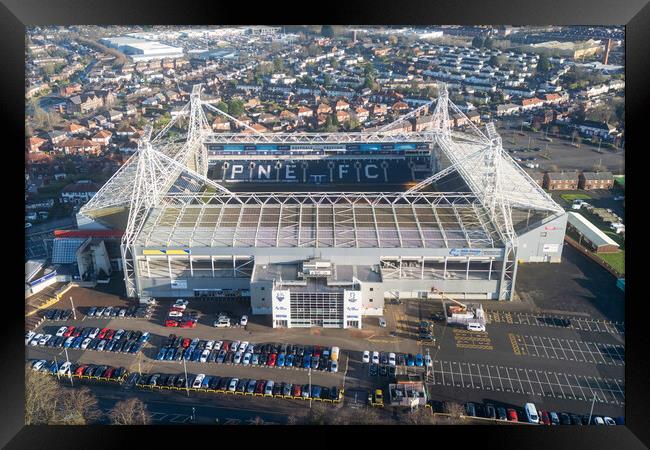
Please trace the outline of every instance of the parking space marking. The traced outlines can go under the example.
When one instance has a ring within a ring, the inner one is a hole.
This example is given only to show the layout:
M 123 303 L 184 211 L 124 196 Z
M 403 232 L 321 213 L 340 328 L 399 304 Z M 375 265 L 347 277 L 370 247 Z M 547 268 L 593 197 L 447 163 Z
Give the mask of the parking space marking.
M 520 335 L 509 333 L 509 339 L 514 353 L 519 356 L 527 355 L 544 358 L 573 361 L 591 364 L 598 364 L 614 366 L 624 366 L 624 346 L 618 345 L 583 341 L 553 337 L 539 336 Z
M 619 322 L 564 315 L 555 315 L 509 312 L 491 310 L 486 312 L 486 316 L 491 324 L 516 324 L 532 326 L 563 328 L 584 331 L 601 332 L 606 333 L 623 335 L 625 332 L 625 327 L 623 322 Z
M 430 379 L 432 383 L 459 388 L 519 393 L 523 395 L 566 399 L 587 402 L 593 401 L 591 393 L 595 393 L 597 401 L 605 404 L 624 405 L 624 392 L 621 386 L 622 380 L 603 378 L 566 373 L 472 363 L 453 361 L 438 361 L 438 369 Z

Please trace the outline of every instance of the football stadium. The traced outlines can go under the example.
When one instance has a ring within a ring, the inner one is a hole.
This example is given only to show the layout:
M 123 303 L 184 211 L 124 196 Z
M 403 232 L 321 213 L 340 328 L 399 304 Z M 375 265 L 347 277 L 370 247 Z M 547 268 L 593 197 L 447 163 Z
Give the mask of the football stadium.
M 435 298 L 513 300 L 518 264 L 560 262 L 567 215 L 504 151 L 493 123 L 481 129 L 468 120 L 465 128 L 454 128 L 450 115 L 464 114 L 449 99 L 445 85 L 440 86 L 438 98 L 387 125 L 370 132 L 325 133 L 262 133 L 242 122 L 242 133 L 214 133 L 208 125 L 205 110 L 237 120 L 201 99 L 201 85 L 195 85 L 190 100 L 172 122 L 154 136 L 150 128 L 134 154 L 80 211 L 79 230 L 108 229 L 121 234 L 119 260 L 129 298 L 187 297 L 208 299 L 226 296 L 249 297 L 253 314 L 271 315 L 273 327 L 308 327 L 361 328 L 363 316 L 381 316 L 387 300 L 401 298 Z M 167 133 L 179 117 L 187 118 L 187 135 L 172 141 Z M 429 119 L 415 132 L 415 119 L 421 124 L 423 116 Z

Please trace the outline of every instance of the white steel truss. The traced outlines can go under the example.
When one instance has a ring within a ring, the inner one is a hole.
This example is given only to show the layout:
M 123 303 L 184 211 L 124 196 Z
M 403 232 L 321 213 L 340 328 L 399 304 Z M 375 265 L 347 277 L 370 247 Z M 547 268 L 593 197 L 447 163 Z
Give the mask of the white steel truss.
M 449 98 L 446 86 L 441 84 L 438 98 L 374 132 L 342 133 L 263 133 L 201 100 L 199 84 L 193 87 L 189 102 L 152 140 L 150 128 L 140 141 L 137 151 L 79 212 L 85 216 L 97 218 L 118 208 L 129 207 L 129 217 L 122 244 L 128 296 L 136 295 L 136 269 L 132 253 L 134 244 L 179 245 L 240 246 L 298 246 L 369 247 L 373 246 L 418 247 L 485 247 L 506 246 L 499 298 L 512 298 L 516 267 L 517 235 L 513 229 L 512 208 L 560 214 L 564 212 L 503 149 L 499 135 L 491 123 L 483 133 Z M 403 193 L 274 193 L 234 194 L 206 177 L 208 164 L 207 144 L 299 144 L 394 143 L 398 142 L 426 143 L 437 146 L 450 165 Z M 468 193 L 421 193 L 417 191 L 453 172 L 458 173 L 470 189 Z M 213 133 L 210 128 L 203 107 L 234 121 L 253 133 Z M 395 125 L 427 112 L 435 104 L 435 108 L 430 121 L 418 132 L 394 131 Z M 188 130 L 183 143 L 164 138 L 181 117 L 188 117 Z M 468 123 L 467 131 L 453 130 L 450 124 L 450 113 Z M 419 207 L 428 204 L 429 213 Z

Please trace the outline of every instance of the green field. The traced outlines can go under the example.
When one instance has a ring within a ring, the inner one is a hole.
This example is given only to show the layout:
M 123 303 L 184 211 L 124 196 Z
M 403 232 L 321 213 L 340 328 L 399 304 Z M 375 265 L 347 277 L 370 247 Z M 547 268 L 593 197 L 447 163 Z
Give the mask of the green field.
M 621 251 L 614 253 L 606 253 L 596 255 L 606 262 L 616 270 L 624 276 L 625 272 L 625 251 Z
M 581 199 L 582 200 L 587 200 L 592 198 L 589 195 L 581 193 L 574 193 L 572 194 L 561 194 L 561 198 L 566 201 L 568 202 L 572 202 L 575 200 Z
M 616 182 L 617 183 L 623 187 L 624 190 L 625 186 L 625 177 L 624 175 L 620 175 L 618 176 L 614 176 L 614 178 Z

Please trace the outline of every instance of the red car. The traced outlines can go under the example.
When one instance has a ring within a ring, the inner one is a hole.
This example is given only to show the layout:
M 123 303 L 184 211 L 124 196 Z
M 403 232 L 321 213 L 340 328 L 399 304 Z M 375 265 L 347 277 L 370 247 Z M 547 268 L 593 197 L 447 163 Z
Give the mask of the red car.
M 315 346 L 313 355 L 317 358 L 319 358 L 321 354 L 321 348 L 319 346 Z
M 106 340 L 111 340 L 115 334 L 115 330 L 110 329 L 106 334 L 105 337 Z
M 255 390 L 255 393 L 258 394 L 264 394 L 264 389 L 266 384 L 266 380 L 259 380 L 257 383 Z
M 195 328 L 197 323 L 191 320 L 189 320 L 187 321 L 182 322 L 178 325 L 179 327 L 180 328 Z
M 83 329 L 79 328 L 78 327 L 72 335 L 72 336 L 76 337 L 80 337 L 83 331 Z
M 187 338 L 183 339 L 181 344 L 183 348 L 188 348 L 191 343 L 191 339 Z
M 185 310 L 182 308 L 177 307 L 173 306 L 169 308 L 169 312 L 175 311 L 183 313 Z
M 168 319 L 167 321 L 166 319 L 165 326 L 168 327 L 178 327 L 179 325 L 179 323 L 175 320 Z
M 296 383 L 293 387 L 292 394 L 294 397 L 300 397 L 302 396 L 302 392 L 301 385 L 297 384 Z
M 221 349 L 227 352 L 230 350 L 230 344 L 232 344 L 228 341 L 224 341 L 222 344 Z
M 516 410 L 509 408 L 507 411 L 508 420 L 518 422 L 518 416 Z
M 63 337 L 70 337 L 75 330 L 75 327 L 73 326 L 71 326 L 64 332 Z
M 110 378 L 112 377 L 115 370 L 115 368 L 109 367 L 109 368 L 105 370 L 102 376 L 102 377 L 106 378 Z
M 551 422 L 549 414 L 547 411 L 539 411 L 541 422 L 545 425 L 551 425 Z
M 275 354 L 270 354 L 268 360 L 267 365 L 271 367 L 274 367 L 276 364 L 277 355 Z
M 80 365 L 75 371 L 75 375 L 81 376 L 85 370 L 88 366 L 86 365 Z
M 97 337 L 99 339 L 105 339 L 106 334 L 107 334 L 110 329 L 108 328 L 103 328 L 100 332 Z

